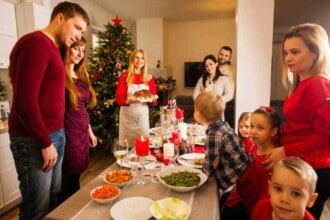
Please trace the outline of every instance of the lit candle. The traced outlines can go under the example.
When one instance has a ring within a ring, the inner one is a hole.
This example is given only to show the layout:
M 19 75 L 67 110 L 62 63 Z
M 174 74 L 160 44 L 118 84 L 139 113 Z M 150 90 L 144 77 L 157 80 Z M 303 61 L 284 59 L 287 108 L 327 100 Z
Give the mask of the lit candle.
M 142 135 L 141 136 L 137 136 L 135 139 L 135 146 L 136 154 L 139 156 L 145 156 L 149 154 L 149 138 Z
M 163 152 L 164 158 L 169 158 L 174 156 L 174 144 L 172 143 L 165 143 L 163 146 Z

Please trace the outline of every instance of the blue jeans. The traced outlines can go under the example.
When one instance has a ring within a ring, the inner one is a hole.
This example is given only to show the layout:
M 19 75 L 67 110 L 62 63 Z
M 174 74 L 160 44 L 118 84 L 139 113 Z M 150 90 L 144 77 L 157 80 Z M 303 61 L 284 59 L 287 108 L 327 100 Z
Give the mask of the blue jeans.
M 49 211 L 49 210 L 54 208 L 58 205 L 61 187 L 61 178 L 62 174 L 61 170 L 65 144 L 65 138 L 64 129 L 57 130 L 59 131 L 54 132 L 49 135 L 54 145 L 57 150 L 58 156 L 57 162 L 53 169 L 48 172 L 42 171 L 43 159 L 40 145 L 32 137 L 10 137 L 10 146 L 14 159 L 19 181 L 19 185 L 22 197 L 22 201 L 20 207 L 19 218 L 25 220 L 32 219 L 34 220 L 43 219 Z

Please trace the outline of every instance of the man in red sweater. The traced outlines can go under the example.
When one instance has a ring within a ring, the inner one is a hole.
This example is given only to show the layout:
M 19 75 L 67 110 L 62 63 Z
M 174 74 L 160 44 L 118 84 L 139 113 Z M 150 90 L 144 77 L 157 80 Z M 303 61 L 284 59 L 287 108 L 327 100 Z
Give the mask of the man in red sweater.
M 60 2 L 52 11 L 50 23 L 44 29 L 27 34 L 18 40 L 10 55 L 10 61 L 9 74 L 13 89 L 13 97 L 9 122 L 10 147 L 13 154 L 20 184 L 20 189 L 22 196 L 19 215 L 20 219 L 43 219 L 47 213 L 57 205 L 61 186 L 61 171 L 65 142 L 64 128 L 65 85 L 65 71 L 59 47 L 60 48 L 68 47 L 79 39 L 89 23 L 88 13 L 76 3 L 66 2 Z

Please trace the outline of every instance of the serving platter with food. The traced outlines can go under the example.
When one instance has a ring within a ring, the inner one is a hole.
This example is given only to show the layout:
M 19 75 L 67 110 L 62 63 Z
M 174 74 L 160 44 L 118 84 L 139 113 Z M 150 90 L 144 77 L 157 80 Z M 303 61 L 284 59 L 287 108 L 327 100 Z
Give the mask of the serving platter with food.
M 177 198 L 173 197 L 163 199 L 159 200 L 153 202 L 150 208 L 150 211 L 154 218 L 159 219 L 182 220 L 184 220 L 188 219 L 191 212 L 191 207 L 185 202 Z
M 103 176 L 103 181 L 108 184 L 114 185 L 119 187 L 123 187 L 133 181 L 135 174 L 132 172 L 128 170 L 119 169 L 121 170 L 107 171 Z
M 204 162 L 205 158 L 205 154 L 201 153 L 187 153 L 189 154 L 184 154 L 179 156 L 177 160 L 180 165 L 196 168 L 202 168 L 202 166 Z
M 90 197 L 96 202 L 100 204 L 106 204 L 110 203 L 114 200 L 120 195 L 121 191 L 117 186 L 105 184 L 104 185 L 96 187 L 90 191 Z
M 152 94 L 149 90 L 145 89 L 141 90 L 136 91 L 133 95 L 128 95 L 127 99 L 128 98 L 130 100 L 142 102 L 151 102 L 158 98 L 158 95 L 156 95 Z
M 200 169 L 196 169 L 191 167 L 181 166 L 177 166 L 173 167 L 170 167 L 163 170 L 159 172 L 157 176 L 160 182 L 167 187 L 175 191 L 180 192 L 188 192 L 194 190 L 198 188 L 205 183 L 208 177 Z

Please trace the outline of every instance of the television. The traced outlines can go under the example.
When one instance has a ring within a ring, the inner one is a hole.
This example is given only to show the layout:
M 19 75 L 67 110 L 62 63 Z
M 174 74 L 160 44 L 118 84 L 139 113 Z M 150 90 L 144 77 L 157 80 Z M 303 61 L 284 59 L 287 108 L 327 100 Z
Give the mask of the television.
M 184 86 L 187 88 L 194 88 L 196 85 L 198 80 L 202 75 L 202 68 L 203 62 L 185 62 L 184 65 Z

